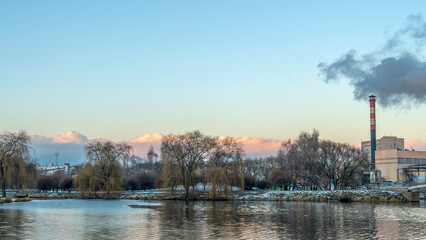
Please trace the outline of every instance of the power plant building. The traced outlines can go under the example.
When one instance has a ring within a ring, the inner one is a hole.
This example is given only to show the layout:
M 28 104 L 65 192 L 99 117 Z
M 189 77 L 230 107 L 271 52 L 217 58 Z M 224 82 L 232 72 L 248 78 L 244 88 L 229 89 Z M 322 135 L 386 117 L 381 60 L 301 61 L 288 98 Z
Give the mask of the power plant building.
M 387 150 L 391 149 L 404 150 L 404 140 L 403 138 L 399 138 L 392 136 L 383 136 L 382 138 L 377 140 L 376 143 L 376 150 Z M 362 141 L 361 143 L 361 147 L 362 151 L 367 152 L 369 157 L 370 162 L 371 160 L 371 141 Z
M 385 136 L 378 140 L 377 141 L 377 149 L 375 152 L 375 168 L 381 171 L 381 175 L 385 180 L 394 182 L 397 181 L 406 180 L 406 173 L 409 172 L 416 176 L 425 176 L 424 166 L 426 166 L 426 151 L 422 151 L 406 150 L 404 147 L 404 139 L 390 136 Z M 363 141 L 361 145 L 362 150 L 369 154 L 371 149 L 370 145 L 370 141 Z

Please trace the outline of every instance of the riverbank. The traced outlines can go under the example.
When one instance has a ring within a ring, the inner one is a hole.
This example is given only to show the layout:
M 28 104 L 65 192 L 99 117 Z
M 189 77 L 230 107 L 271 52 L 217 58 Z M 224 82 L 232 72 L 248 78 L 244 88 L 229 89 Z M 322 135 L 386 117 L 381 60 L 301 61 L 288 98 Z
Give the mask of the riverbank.
M 227 197 L 224 196 L 215 198 L 211 198 L 208 192 L 196 191 L 192 194 L 189 200 L 212 201 L 224 200 L 237 201 L 300 201 L 323 202 L 382 202 L 401 203 L 408 202 L 406 198 L 400 193 L 391 191 L 379 190 L 348 190 L 326 191 L 288 191 L 266 190 L 252 190 L 254 191 L 235 192 Z M 76 192 L 66 193 L 58 192 L 38 193 L 36 192 L 27 194 L 30 199 L 121 199 L 144 200 L 185 200 L 183 193 L 178 192 L 171 196 L 170 191 L 159 189 L 154 190 L 140 191 L 125 191 L 115 192 L 108 195 L 103 192 L 80 193 Z
M 16 202 L 28 202 L 32 200 L 28 197 L 22 198 L 15 198 L 7 197 L 5 198 L 0 198 L 0 205 L 2 204 Z

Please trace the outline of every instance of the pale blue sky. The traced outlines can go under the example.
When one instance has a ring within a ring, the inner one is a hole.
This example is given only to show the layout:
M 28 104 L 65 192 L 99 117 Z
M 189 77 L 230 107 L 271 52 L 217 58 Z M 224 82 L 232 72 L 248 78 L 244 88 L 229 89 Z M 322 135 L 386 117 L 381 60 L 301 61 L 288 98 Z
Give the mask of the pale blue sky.
M 419 14 L 426 16 L 426 2 L 410 1 L 227 1 L 0 1 L 0 131 L 26 129 L 29 133 L 51 137 L 72 130 L 82 132 L 90 138 L 107 138 L 113 140 L 126 140 L 149 132 L 178 133 L 196 129 L 214 135 L 266 137 L 278 139 L 295 138 L 300 131 L 310 131 L 316 127 L 324 138 L 356 144 L 362 139 L 369 139 L 369 116 L 368 99 L 363 103 L 354 101 L 351 88 L 346 81 L 326 85 L 318 75 L 317 63 L 331 62 L 353 48 L 362 53 L 376 50 L 396 30 L 403 26 L 408 15 Z M 419 139 L 426 142 L 425 125 L 425 105 L 409 110 L 377 110 L 378 135 L 391 134 L 411 140 Z

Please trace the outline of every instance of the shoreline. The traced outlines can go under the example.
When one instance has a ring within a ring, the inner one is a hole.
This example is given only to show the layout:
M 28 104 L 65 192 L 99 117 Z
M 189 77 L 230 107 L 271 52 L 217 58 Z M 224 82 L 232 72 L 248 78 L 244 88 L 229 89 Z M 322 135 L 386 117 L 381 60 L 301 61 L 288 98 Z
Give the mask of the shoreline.
M 167 200 L 198 201 L 283 201 L 306 202 L 342 202 L 381 203 L 411 203 L 401 193 L 397 192 L 381 190 L 347 190 L 325 191 L 290 191 L 268 190 L 255 190 L 240 192 L 234 192 L 227 197 L 223 196 L 211 198 L 208 192 L 194 192 L 189 199 L 185 199 L 183 195 L 175 194 L 172 197 L 168 191 L 158 190 L 136 191 L 123 191 L 107 194 L 103 192 L 97 192 L 83 193 L 75 192 L 67 193 L 63 192 L 33 193 L 28 193 L 28 199 L 15 198 L 15 202 L 27 201 L 33 199 L 47 200 L 52 199 L 117 199 L 162 201 Z M 11 192 L 8 198 L 14 196 Z M 1 202 L 2 198 L 0 204 L 8 202 Z

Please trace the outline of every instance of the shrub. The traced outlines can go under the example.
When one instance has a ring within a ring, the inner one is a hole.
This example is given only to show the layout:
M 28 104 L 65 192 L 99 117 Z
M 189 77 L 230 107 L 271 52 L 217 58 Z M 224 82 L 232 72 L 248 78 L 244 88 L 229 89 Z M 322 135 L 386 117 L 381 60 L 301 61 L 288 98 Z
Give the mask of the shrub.
M 140 188 L 141 190 L 152 189 L 154 188 L 154 179 L 151 175 L 144 173 L 137 175 L 137 178 L 140 185 Z
M 66 191 L 70 192 L 70 189 L 74 187 L 73 184 L 73 178 L 71 177 L 62 177 L 59 182 L 59 187 L 62 191 Z
M 256 182 L 256 180 L 255 176 L 251 175 L 245 175 L 244 178 L 244 183 L 245 181 L 244 187 L 245 185 L 245 190 L 252 190 L 254 186 L 255 188 Z
M 260 180 L 257 184 L 257 186 L 258 188 L 264 190 L 262 189 L 266 189 L 270 187 L 270 183 L 269 182 L 264 180 Z
M 37 189 L 41 190 L 42 191 L 46 191 L 54 189 L 56 186 L 55 180 L 52 176 L 48 175 L 42 175 L 38 178 L 37 183 Z
M 131 176 L 133 177 L 128 177 L 124 178 L 123 184 L 124 182 L 123 187 L 127 190 L 136 190 L 140 189 L 140 186 L 135 176 Z
M 125 178 L 124 181 L 123 187 L 128 190 L 142 190 L 153 189 L 155 180 L 153 176 L 149 174 L 145 173 L 139 173 L 137 175 Z

